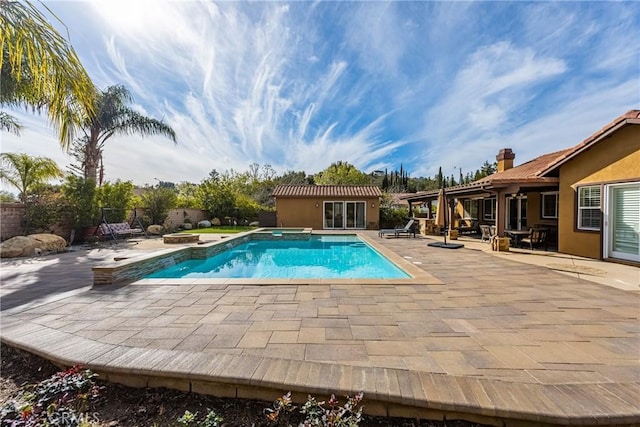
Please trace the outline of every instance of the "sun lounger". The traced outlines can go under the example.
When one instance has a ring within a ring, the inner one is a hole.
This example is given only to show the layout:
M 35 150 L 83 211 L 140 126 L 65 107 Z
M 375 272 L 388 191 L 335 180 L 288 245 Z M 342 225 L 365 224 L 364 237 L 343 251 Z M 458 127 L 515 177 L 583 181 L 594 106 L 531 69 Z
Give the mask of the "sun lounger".
M 416 232 L 414 226 L 414 221 L 412 218 L 405 226 L 401 228 L 387 229 L 383 229 L 379 230 L 379 236 L 382 237 L 393 234 L 395 238 L 399 237 L 402 234 L 407 234 L 408 237 L 411 232 L 415 238 Z

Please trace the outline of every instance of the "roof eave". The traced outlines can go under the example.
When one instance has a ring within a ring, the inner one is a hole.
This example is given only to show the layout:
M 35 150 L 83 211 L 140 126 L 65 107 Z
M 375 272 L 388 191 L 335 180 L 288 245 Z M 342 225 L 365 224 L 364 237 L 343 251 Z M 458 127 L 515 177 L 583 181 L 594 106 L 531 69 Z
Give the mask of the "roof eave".
M 585 140 L 574 150 L 560 157 L 554 162 L 546 168 L 536 173 L 539 176 L 543 176 L 555 171 L 567 162 L 591 148 L 596 144 L 600 142 L 624 127 L 631 124 L 640 125 L 640 118 L 626 118 L 621 120 L 599 134 L 591 136 Z

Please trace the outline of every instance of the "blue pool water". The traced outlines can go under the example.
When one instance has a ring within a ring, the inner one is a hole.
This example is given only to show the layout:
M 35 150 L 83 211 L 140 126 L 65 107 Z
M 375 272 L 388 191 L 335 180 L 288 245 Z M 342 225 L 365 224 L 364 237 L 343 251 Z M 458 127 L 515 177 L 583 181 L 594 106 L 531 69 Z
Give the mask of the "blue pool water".
M 147 278 L 409 278 L 407 274 L 356 236 L 322 236 L 314 235 L 308 240 L 261 240 L 245 242 L 233 248 L 207 259 L 191 259 L 151 274 Z

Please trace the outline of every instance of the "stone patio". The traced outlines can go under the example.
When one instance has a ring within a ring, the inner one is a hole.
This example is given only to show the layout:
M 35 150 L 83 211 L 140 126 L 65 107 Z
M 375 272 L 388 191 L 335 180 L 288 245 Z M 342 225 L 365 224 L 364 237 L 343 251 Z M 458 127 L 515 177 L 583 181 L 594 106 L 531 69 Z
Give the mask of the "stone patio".
M 128 285 L 92 287 L 91 266 L 148 251 L 144 247 L 112 247 L 25 260 L 2 261 L 1 340 L 63 364 L 84 363 L 110 380 L 138 386 L 164 386 L 225 396 L 272 399 L 289 390 L 302 401 L 309 392 L 320 395 L 365 393 L 366 412 L 382 415 L 477 420 L 488 423 L 611 425 L 640 423 L 640 289 L 624 290 L 572 277 L 541 266 L 525 264 L 468 247 L 454 251 L 428 247 L 429 238 L 388 239 L 367 231 L 366 236 L 444 284 L 347 283 L 279 284 L 240 284 L 167 279 L 143 280 Z

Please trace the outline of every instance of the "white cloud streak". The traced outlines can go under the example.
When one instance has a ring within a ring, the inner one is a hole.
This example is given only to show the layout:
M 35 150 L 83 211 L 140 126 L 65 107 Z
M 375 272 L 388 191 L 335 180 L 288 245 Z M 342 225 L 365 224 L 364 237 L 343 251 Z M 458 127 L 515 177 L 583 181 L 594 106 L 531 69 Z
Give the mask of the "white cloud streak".
M 294 2 L 290 3 L 183 1 L 96 1 L 86 2 L 56 2 L 49 5 L 66 22 L 82 61 L 100 87 L 122 83 L 134 94 L 136 110 L 168 122 L 177 132 L 177 147 L 165 138 L 113 137 L 105 146 L 107 179 L 130 179 L 137 183 L 151 183 L 154 177 L 167 181 L 200 181 L 212 170 L 244 170 L 252 163 L 271 164 L 277 171 L 302 170 L 312 174 L 341 159 L 366 171 L 404 166 L 415 175 L 434 175 L 440 165 L 449 175 L 456 166 L 472 172 L 504 146 L 514 148 L 520 161 L 573 145 L 615 117 L 640 104 L 638 81 L 640 58 L 637 42 L 639 12 L 627 3 L 380 2 Z M 46 153 L 64 164 L 70 162 L 60 151 L 52 131 L 42 126 L 42 118 L 25 121 L 29 128 L 20 139 L 3 133 L 3 151 L 33 150 L 34 154 Z

